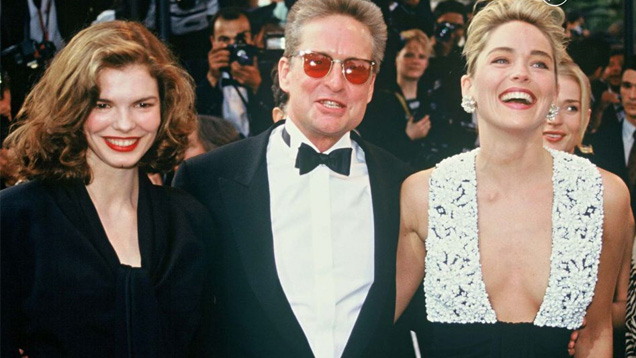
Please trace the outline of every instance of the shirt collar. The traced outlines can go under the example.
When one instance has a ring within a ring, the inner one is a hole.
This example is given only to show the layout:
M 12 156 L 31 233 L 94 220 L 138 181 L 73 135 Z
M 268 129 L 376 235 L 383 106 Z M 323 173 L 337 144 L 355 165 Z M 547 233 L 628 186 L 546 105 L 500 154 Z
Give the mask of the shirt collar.
M 290 140 L 289 146 L 293 151 L 294 155 L 302 142 L 310 146 L 318 152 L 320 152 L 315 145 L 308 140 L 307 138 L 300 130 L 291 119 L 287 118 L 284 125 L 284 129 L 289 134 Z M 350 132 L 346 132 L 334 145 L 322 153 L 328 154 L 332 151 L 337 149 L 344 148 L 352 148 L 352 141 L 350 136 Z
M 629 139 L 632 140 L 634 132 L 636 128 L 632 123 L 625 118 L 624 113 L 622 116 L 622 130 L 623 138 Z

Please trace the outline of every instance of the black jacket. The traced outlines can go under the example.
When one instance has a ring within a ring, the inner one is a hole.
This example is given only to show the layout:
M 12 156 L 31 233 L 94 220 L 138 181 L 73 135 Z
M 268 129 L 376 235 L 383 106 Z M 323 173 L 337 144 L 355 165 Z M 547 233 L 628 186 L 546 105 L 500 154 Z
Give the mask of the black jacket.
M 141 172 L 138 207 L 138 233 L 142 267 L 134 268 L 121 264 L 105 233 L 96 210 L 83 183 L 45 183 L 34 181 L 0 191 L 1 225 L 1 313 L 2 357 L 18 357 L 18 347 L 31 357 L 170 357 L 201 356 L 198 334 L 205 342 L 211 325 L 204 303 L 212 301 L 210 293 L 208 247 L 204 240 L 210 240 L 209 216 L 204 208 L 187 194 L 175 189 L 152 185 Z
M 266 152 L 271 129 L 266 132 L 223 147 L 185 162 L 177 172 L 174 184 L 192 194 L 212 212 L 217 239 L 215 279 L 218 288 L 217 309 L 220 314 L 218 347 L 223 357 L 314 357 L 308 341 L 285 295 L 277 273 L 273 248 Z M 395 306 L 395 266 L 399 221 L 399 192 L 401 183 L 407 173 L 406 167 L 391 155 L 376 147 L 368 144 L 352 133 L 352 137 L 365 152 L 372 194 L 375 231 L 375 278 L 344 350 L 343 357 L 387 357 L 385 342 L 390 334 Z

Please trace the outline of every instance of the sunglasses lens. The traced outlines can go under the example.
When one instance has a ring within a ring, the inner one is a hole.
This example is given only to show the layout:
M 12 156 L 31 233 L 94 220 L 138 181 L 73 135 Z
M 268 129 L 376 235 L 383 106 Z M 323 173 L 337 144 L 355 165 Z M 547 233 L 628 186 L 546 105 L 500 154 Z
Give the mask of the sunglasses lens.
M 309 76 L 315 78 L 321 78 L 327 75 L 330 69 L 332 63 L 331 58 L 325 55 L 317 53 L 308 53 L 303 55 L 304 63 L 304 72 Z
M 303 59 L 304 72 L 309 76 L 313 78 L 321 78 L 326 76 L 330 70 L 333 62 L 332 58 L 327 55 L 316 53 L 306 53 L 302 55 Z M 349 59 L 343 62 L 344 70 L 344 76 L 351 84 L 362 84 L 366 82 L 370 76 L 371 72 L 371 64 L 367 61 L 356 59 Z
M 370 75 L 371 71 L 371 64 L 367 62 L 362 60 L 351 59 L 344 62 L 344 69 L 345 77 L 350 83 L 355 84 L 361 84 L 365 83 L 368 79 Z

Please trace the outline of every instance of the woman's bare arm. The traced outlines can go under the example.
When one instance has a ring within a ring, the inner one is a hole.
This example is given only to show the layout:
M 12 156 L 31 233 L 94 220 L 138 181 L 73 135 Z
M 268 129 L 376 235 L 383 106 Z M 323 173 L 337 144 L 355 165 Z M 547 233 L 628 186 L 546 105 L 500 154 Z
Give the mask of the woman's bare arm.
M 625 330 L 625 323 L 626 305 L 629 281 L 630 268 L 632 248 L 634 243 L 632 238 L 628 238 L 623 253 L 623 257 L 619 275 L 617 281 L 615 293 L 612 310 L 612 320 L 614 329 Z
M 397 320 L 408 305 L 415 292 L 422 284 L 424 273 L 425 245 L 426 234 L 428 229 L 428 193 L 430 170 L 419 172 L 406 179 L 402 186 L 400 205 L 400 229 L 397 255 L 396 304 L 395 320 Z
M 575 357 L 612 357 L 612 305 L 616 284 L 620 269 L 626 242 L 634 236 L 634 223 L 630 208 L 628 191 L 624 183 L 616 176 L 605 171 L 601 171 L 604 185 L 604 207 L 603 244 L 600 261 L 597 283 L 593 300 L 587 311 L 587 326 L 580 331 L 580 335 L 576 345 L 576 352 Z

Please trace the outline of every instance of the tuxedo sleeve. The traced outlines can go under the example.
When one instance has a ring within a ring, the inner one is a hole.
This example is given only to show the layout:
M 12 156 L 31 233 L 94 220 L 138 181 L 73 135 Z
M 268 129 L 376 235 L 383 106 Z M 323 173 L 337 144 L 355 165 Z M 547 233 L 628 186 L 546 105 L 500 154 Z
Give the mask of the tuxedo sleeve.
M 172 182 L 172 186 L 178 188 L 187 192 L 196 197 L 190 178 L 189 167 L 186 160 L 179 167 L 174 177 Z

